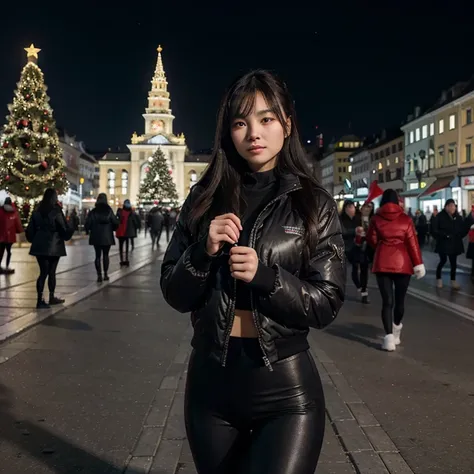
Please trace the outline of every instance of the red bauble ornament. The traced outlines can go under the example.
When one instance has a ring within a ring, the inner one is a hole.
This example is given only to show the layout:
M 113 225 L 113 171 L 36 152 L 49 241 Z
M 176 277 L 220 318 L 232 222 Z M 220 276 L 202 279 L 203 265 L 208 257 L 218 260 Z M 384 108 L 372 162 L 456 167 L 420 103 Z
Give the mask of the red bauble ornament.
M 30 98 L 30 94 L 26 94 L 26 98 L 29 99 Z
M 147 174 L 150 170 L 150 169 L 148 166 L 146 169 L 145 167 L 145 171 Z
M 44 132 L 48 132 L 49 131 L 49 127 L 48 126 L 44 126 L 43 129 Z
M 25 145 L 25 148 L 29 148 L 31 146 L 30 143 L 25 143 L 24 147 Z
M 41 164 L 42 167 L 46 169 L 48 167 L 48 163 L 46 161 L 42 161 Z
M 48 110 L 44 110 L 44 115 L 48 115 L 49 114 Z
M 11 176 L 7 175 L 5 177 L 5 181 L 9 181 L 10 177 Z
M 3 148 L 7 148 L 9 146 L 9 142 L 7 141 L 6 140 L 3 144 Z
M 21 124 L 25 127 L 29 126 L 28 125 L 28 120 L 24 119 L 21 121 Z
M 171 176 L 173 172 L 173 171 L 174 170 L 170 169 L 168 171 Z

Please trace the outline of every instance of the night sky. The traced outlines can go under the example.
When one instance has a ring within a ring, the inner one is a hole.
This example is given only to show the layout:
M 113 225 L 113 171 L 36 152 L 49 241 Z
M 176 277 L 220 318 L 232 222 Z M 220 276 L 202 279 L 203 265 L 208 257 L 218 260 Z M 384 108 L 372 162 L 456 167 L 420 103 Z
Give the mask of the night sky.
M 418 8 L 397 2 L 331 2 L 329 6 L 290 9 L 293 2 L 287 2 L 285 9 L 269 1 L 264 9 L 245 2 L 224 2 L 230 6 L 186 8 L 184 2 L 128 2 L 127 7 L 117 7 L 118 3 L 99 2 L 100 8 L 88 2 L 59 2 L 54 10 L 48 2 L 23 1 L 3 7 L 0 34 L 2 69 L 0 76 L 0 102 L 2 123 L 26 58 L 23 48 L 33 43 L 42 50 L 39 54 L 39 65 L 43 71 L 57 124 L 85 142 L 90 151 L 126 146 L 134 130 L 140 135 L 144 130 L 143 114 L 156 60 L 158 43 L 163 46 L 163 59 L 171 96 L 175 133 L 185 132 L 189 148 L 196 150 L 212 146 L 218 103 L 225 89 L 235 77 L 253 68 L 267 68 L 276 72 L 287 82 L 295 99 L 300 127 L 305 140 L 314 138 L 316 125 L 328 141 L 335 136 L 351 132 L 364 136 L 400 123 L 416 105 L 428 105 L 436 100 L 442 90 L 474 74 L 472 58 L 473 30 L 471 13 L 452 2 L 442 2 L 445 8 L 438 8 L 435 1 Z M 381 7 L 379 3 L 395 4 L 393 8 Z M 81 10 L 66 10 L 75 5 Z

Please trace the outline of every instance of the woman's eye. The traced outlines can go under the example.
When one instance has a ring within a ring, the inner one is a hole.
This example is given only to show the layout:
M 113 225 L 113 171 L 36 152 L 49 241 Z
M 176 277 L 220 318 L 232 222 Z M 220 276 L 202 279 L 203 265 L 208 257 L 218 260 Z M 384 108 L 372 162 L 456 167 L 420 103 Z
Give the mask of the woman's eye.
M 273 121 L 274 119 L 270 117 L 265 117 L 264 119 L 263 117 L 263 122 L 265 123 L 269 123 Z
M 241 121 L 237 122 L 235 122 L 234 125 L 234 127 L 240 127 L 245 126 L 245 123 Z

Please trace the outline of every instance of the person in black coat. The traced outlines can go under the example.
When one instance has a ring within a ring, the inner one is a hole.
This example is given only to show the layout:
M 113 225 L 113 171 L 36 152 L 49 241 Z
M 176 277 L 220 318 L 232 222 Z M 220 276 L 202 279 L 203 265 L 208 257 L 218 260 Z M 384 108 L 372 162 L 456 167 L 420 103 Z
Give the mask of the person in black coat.
M 449 258 L 451 269 L 451 284 L 453 289 L 459 289 L 460 287 L 456 280 L 457 257 L 464 252 L 463 238 L 466 234 L 465 225 L 462 218 L 456 211 L 456 206 L 453 199 L 448 199 L 443 210 L 436 217 L 434 221 L 432 216 L 432 231 L 436 241 L 436 246 L 435 251 L 441 258 L 436 270 L 437 287 L 442 289 L 443 283 L 441 276 L 442 269 Z
M 351 263 L 352 269 L 351 276 L 354 284 L 359 292 L 361 292 L 362 302 L 368 303 L 367 285 L 368 273 L 368 264 L 365 265 L 365 254 L 361 249 L 361 245 L 356 243 L 356 238 L 359 239 L 363 237 L 362 219 L 361 214 L 356 212 L 355 203 L 351 200 L 346 200 L 343 205 L 343 208 L 340 215 L 340 221 L 342 229 L 342 234 L 344 242 L 347 261 Z M 361 263 L 364 264 L 361 270 Z M 361 260 L 364 256 L 364 262 Z
M 150 211 L 147 218 L 147 225 L 150 229 L 150 233 L 152 241 L 152 250 L 154 250 L 155 244 L 159 247 L 159 243 L 161 236 L 164 223 L 164 219 L 163 215 L 161 211 L 158 207 L 153 207 Z
M 118 229 L 119 221 L 113 211 L 107 202 L 107 197 L 105 193 L 98 194 L 98 197 L 94 209 L 88 213 L 85 225 L 85 229 L 89 236 L 89 245 L 93 245 L 95 250 L 95 265 L 99 284 L 103 281 L 108 281 L 109 255 L 110 247 L 115 244 L 115 240 L 113 232 Z M 101 260 L 101 256 L 103 260 L 103 276 L 102 278 Z
M 29 254 L 36 257 L 40 271 L 36 286 L 37 290 L 37 309 L 45 309 L 50 307 L 50 305 L 62 304 L 64 300 L 55 296 L 54 294 L 56 286 L 56 272 L 60 257 L 66 256 L 65 241 L 70 240 L 75 230 L 68 224 L 59 204 L 56 191 L 49 187 L 45 192 L 43 198 L 38 207 L 33 213 L 25 233 L 28 241 L 32 243 Z M 49 305 L 43 300 L 43 292 L 46 279 L 48 277 L 49 299 Z

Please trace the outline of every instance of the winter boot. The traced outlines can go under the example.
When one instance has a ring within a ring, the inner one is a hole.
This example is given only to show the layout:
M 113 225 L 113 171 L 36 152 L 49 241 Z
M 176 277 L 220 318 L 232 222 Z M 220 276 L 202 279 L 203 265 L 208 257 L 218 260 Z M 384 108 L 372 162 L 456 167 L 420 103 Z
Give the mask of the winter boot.
M 399 345 L 401 342 L 401 337 L 400 339 L 402 328 L 403 328 L 403 324 L 401 323 L 398 325 L 397 325 L 393 323 L 393 334 L 395 342 L 395 345 Z
M 364 304 L 368 304 L 370 303 L 367 291 L 362 291 L 361 294 L 361 302 Z
M 107 273 L 104 273 L 104 275 L 103 280 L 105 281 L 109 281 L 109 277 Z
M 102 275 L 99 273 L 98 272 L 97 281 L 98 283 L 102 283 L 103 282 Z
M 396 349 L 395 338 L 393 334 L 387 334 L 384 338 L 382 345 L 382 349 L 386 351 L 395 351 Z
M 50 307 L 44 300 L 42 294 L 38 294 L 37 303 L 36 309 L 49 309 Z
M 62 304 L 66 301 L 64 299 L 58 298 L 53 295 L 55 294 L 50 294 L 49 303 L 49 305 L 57 305 Z
M 461 289 L 461 287 L 459 283 L 455 280 L 451 280 L 451 285 L 452 289 L 457 291 Z
M 443 283 L 442 279 L 437 279 L 437 288 L 443 288 Z

